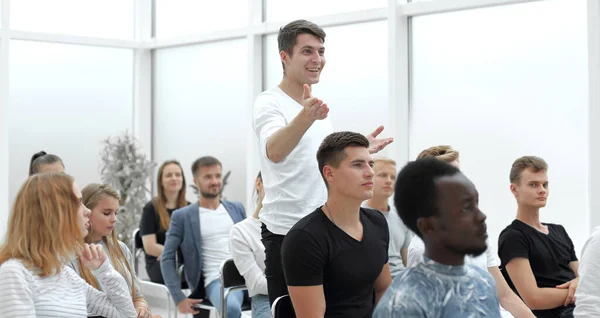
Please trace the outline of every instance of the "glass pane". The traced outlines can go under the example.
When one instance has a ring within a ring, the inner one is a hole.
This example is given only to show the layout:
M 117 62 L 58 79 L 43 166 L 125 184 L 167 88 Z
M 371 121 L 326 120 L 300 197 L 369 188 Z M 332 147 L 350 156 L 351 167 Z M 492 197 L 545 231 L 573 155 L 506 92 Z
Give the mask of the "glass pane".
M 77 185 L 81 188 L 91 182 L 100 182 L 100 152 L 102 148 L 102 140 L 127 130 L 132 132 L 133 116 L 133 54 L 131 50 L 21 41 L 10 41 L 10 98 L 9 103 L 10 199 L 13 200 L 19 187 L 27 177 L 30 159 L 33 154 L 41 150 L 58 155 L 64 162 L 67 172 L 75 177 Z
M 314 95 L 324 100 L 330 108 L 329 114 L 335 131 L 348 130 L 367 134 L 373 131 L 378 125 L 387 125 L 389 121 L 387 88 L 388 90 L 388 48 L 387 25 L 385 21 L 335 27 L 324 29 L 327 34 L 325 43 L 326 51 L 326 63 L 321 75 L 320 82 L 313 87 Z M 278 85 L 282 79 L 283 73 L 278 51 L 277 34 L 266 36 L 265 41 L 264 61 L 265 65 L 265 89 L 269 89 Z M 368 49 L 356 50 L 356 39 L 369 39 Z M 380 154 L 385 156 L 388 151 L 384 149 Z M 384 129 L 383 136 L 388 136 Z
M 173 158 L 179 160 L 184 168 L 187 185 L 187 199 L 192 202 L 197 201 L 197 197 L 189 186 L 193 184 L 193 177 L 190 168 L 194 160 L 202 156 L 210 155 L 219 159 L 223 165 L 223 172 L 232 171 L 223 194 L 229 200 L 246 202 L 246 174 L 246 136 L 249 130 L 247 90 L 247 40 L 234 40 L 230 41 L 158 50 L 155 55 L 154 128 L 154 156 L 157 163 Z
M 11 29 L 39 32 L 65 34 L 82 36 L 124 39 L 133 39 L 134 33 L 134 0 L 96 0 L 92 1 L 70 0 L 19 0 L 10 2 L 10 25 Z
M 588 202 L 588 117 L 586 4 L 581 0 L 560 0 L 539 2 L 419 17 L 413 18 L 413 57 L 412 102 L 410 128 L 410 155 L 413 160 L 422 149 L 433 145 L 450 144 L 461 153 L 461 167 L 478 188 L 482 210 L 487 214 L 490 240 L 496 246 L 499 233 L 516 217 L 516 202 L 509 190 L 509 171 L 514 160 L 525 155 L 539 155 L 548 162 L 551 191 L 547 207 L 541 211 L 542 221 L 563 224 L 574 242 L 576 251 L 580 251 L 589 233 Z
M 156 0 L 156 37 L 160 38 L 182 36 L 193 34 L 203 33 L 220 30 L 244 27 L 247 25 L 248 17 L 248 0 L 242 0 L 217 1 L 205 0 Z
M 310 19 L 311 17 L 348 12 L 359 11 L 367 9 L 380 8 L 387 7 L 389 1 L 385 0 L 372 0 L 368 1 L 360 0 L 329 0 L 325 1 L 313 0 L 300 1 L 290 0 L 266 0 L 266 21 L 290 21 L 298 19 Z

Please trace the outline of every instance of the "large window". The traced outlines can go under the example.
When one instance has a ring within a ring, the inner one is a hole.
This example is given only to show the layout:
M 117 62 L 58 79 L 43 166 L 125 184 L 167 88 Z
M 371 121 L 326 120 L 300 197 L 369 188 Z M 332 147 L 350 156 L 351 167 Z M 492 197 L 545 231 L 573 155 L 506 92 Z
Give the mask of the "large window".
M 212 0 L 156 0 L 156 37 L 161 38 L 182 36 L 201 33 L 206 33 L 220 30 L 246 27 L 248 23 L 248 0 L 242 0 L 214 1 Z
M 58 155 L 63 159 L 67 172 L 74 176 L 80 188 L 91 182 L 100 182 L 100 154 L 103 139 L 126 131 L 132 132 L 133 114 L 133 66 L 132 51 L 123 49 L 112 49 L 37 42 L 10 41 L 10 98 L 9 105 L 10 197 L 13 200 L 19 187 L 27 177 L 30 159 L 33 154 L 41 150 Z
M 17 30 L 85 36 L 124 39 L 133 39 L 134 31 L 134 0 L 50 0 L 12 0 L 10 4 L 10 28 Z
M 154 137 L 154 159 L 158 164 L 169 159 L 178 159 L 184 168 L 186 180 L 189 186 L 193 184 L 193 177 L 190 169 L 193 161 L 202 156 L 214 156 L 222 162 L 224 173 L 232 171 L 224 192 L 225 198 L 242 202 L 246 201 L 246 137 L 250 123 L 247 113 L 247 46 L 245 40 L 229 41 L 167 49 L 157 51 L 155 60 L 154 111 L 153 117 Z M 193 203 L 198 198 L 188 186 L 186 198 Z
M 313 0 L 300 1 L 290 0 L 266 0 L 266 20 L 270 22 L 275 21 L 289 22 L 298 19 L 306 19 L 318 16 L 348 12 L 359 11 L 367 9 L 380 8 L 388 7 L 388 0 L 372 0 L 368 1 L 360 0 L 329 0 L 325 1 Z
M 564 224 L 579 252 L 588 236 L 588 117 L 586 13 L 584 1 L 556 0 L 418 17 L 413 19 L 412 86 L 412 104 L 410 112 L 410 156 L 413 160 L 421 150 L 433 145 L 449 144 L 460 151 L 462 169 L 478 188 L 482 210 L 487 214 L 491 242 L 496 246 L 498 234 L 516 217 L 516 203 L 509 189 L 509 172 L 513 161 L 523 155 L 535 155 L 543 157 L 549 163 L 550 193 L 547 207 L 540 212 L 543 221 Z

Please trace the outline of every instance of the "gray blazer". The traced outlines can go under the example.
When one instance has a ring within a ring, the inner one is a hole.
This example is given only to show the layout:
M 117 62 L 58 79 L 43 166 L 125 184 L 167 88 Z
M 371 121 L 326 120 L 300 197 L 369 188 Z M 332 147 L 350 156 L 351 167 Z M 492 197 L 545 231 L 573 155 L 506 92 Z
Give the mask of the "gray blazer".
M 176 305 L 186 298 L 181 289 L 181 283 L 177 274 L 176 261 L 176 257 L 177 249 L 180 248 L 184 257 L 185 266 L 184 268 L 185 278 L 189 287 L 193 292 L 197 288 L 204 288 L 204 286 L 198 286 L 202 275 L 202 245 L 200 229 L 199 204 L 197 202 L 174 211 L 171 217 L 170 227 L 166 234 L 166 239 L 160 261 L 162 274 L 165 283 Z M 242 204 L 238 202 L 222 201 L 221 202 L 231 217 L 234 223 L 238 223 L 246 218 L 245 210 Z

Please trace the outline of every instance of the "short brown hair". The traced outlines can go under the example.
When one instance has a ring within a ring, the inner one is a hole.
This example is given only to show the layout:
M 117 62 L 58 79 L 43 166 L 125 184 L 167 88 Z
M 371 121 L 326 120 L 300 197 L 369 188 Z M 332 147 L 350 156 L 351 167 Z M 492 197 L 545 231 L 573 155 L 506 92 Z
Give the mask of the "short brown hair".
M 222 165 L 221 163 L 217 158 L 210 156 L 206 156 L 199 158 L 194 161 L 191 168 L 193 175 L 195 176 L 198 170 L 202 167 L 212 166 L 217 165 L 221 167 L 222 169 Z
M 434 157 L 439 160 L 449 163 L 455 161 L 459 160 L 459 152 L 454 149 L 448 145 L 438 145 L 440 146 L 435 146 L 428 148 L 424 150 L 417 156 L 417 160 L 430 157 Z
M 310 34 L 316 37 L 320 38 L 323 43 L 325 42 L 326 33 L 323 29 L 314 23 L 306 20 L 296 20 L 289 23 L 283 27 L 279 29 L 278 39 L 278 46 L 279 52 L 284 51 L 292 56 L 293 52 L 293 48 L 296 44 L 297 40 L 297 36 L 303 34 Z M 282 62 L 282 66 L 285 68 Z
M 547 171 L 548 169 L 548 165 L 545 160 L 539 157 L 535 156 L 524 156 L 515 160 L 511 167 L 510 176 L 510 182 L 514 184 L 519 184 L 520 182 L 521 175 L 523 171 L 530 168 L 534 170 L 534 172 Z
M 336 132 L 329 135 L 324 139 L 319 148 L 317 154 L 317 158 L 319 170 L 327 186 L 327 182 L 323 174 L 323 169 L 325 165 L 329 165 L 335 168 L 339 167 L 340 163 L 345 159 L 347 155 L 344 151 L 346 147 L 361 147 L 368 148 L 369 142 L 366 137 L 361 134 L 347 131 L 340 132 Z

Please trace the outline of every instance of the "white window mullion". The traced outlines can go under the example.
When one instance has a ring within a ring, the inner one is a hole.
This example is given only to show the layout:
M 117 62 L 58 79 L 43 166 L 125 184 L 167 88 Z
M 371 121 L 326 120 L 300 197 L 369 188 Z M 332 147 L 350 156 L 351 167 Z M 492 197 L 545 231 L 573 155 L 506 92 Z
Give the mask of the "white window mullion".
M 9 80 L 9 50 L 10 40 L 6 32 L 2 32 L 5 36 L 0 37 L 0 240 L 6 232 L 9 213 L 10 209 L 11 201 L 9 197 L 9 138 L 8 122 Z M 10 0 L 0 0 L 1 17 L 1 30 L 8 30 L 9 24 L 9 14 Z
M 390 157 L 397 161 L 398 167 L 402 167 L 409 159 L 409 102 L 410 94 L 409 81 L 409 52 L 410 48 L 409 43 L 409 17 L 399 15 L 399 5 L 396 0 L 389 0 L 388 17 L 388 30 L 389 46 L 388 67 L 389 71 L 388 80 L 389 118 L 389 127 L 386 127 L 382 134 L 384 137 L 391 136 L 396 140 L 389 147 L 388 153 Z
M 248 129 L 246 151 L 247 201 L 246 199 L 247 214 L 254 213 L 251 210 L 254 205 L 252 194 L 254 190 L 254 182 L 259 165 L 258 158 L 258 151 L 255 139 L 255 134 L 251 125 L 252 111 L 255 98 L 262 92 L 263 88 L 262 81 L 263 83 L 262 42 L 262 35 L 252 32 L 252 25 L 261 25 L 263 17 L 263 0 L 248 0 L 248 28 L 247 32 L 248 54 L 248 88 L 247 117 L 248 121 L 247 128 Z
M 600 191 L 600 127 L 598 124 L 600 121 L 600 2 L 597 0 L 587 0 L 588 16 L 588 48 L 589 106 L 589 171 L 588 178 L 589 188 L 588 192 L 590 217 L 589 219 L 590 229 L 600 226 L 600 201 L 599 197 Z

